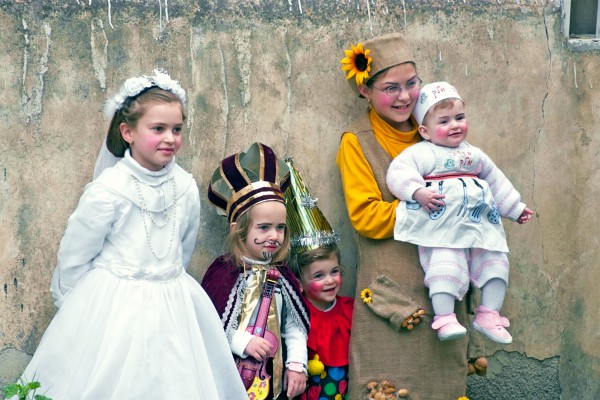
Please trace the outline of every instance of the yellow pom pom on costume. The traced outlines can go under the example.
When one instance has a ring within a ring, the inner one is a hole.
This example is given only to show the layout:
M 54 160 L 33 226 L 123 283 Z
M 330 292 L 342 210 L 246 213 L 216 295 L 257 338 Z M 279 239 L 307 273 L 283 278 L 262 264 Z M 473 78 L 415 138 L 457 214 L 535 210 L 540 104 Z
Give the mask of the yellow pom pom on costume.
M 308 363 L 307 369 L 310 376 L 321 375 L 324 371 L 324 365 L 319 359 L 319 357 L 316 353 L 312 360 L 309 360 Z

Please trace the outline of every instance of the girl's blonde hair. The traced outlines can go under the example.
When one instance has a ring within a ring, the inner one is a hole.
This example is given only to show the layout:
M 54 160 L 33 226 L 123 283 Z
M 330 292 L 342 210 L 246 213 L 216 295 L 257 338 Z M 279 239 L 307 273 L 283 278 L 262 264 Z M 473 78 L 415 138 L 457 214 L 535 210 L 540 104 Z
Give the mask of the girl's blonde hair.
M 123 107 L 116 111 L 110 123 L 106 141 L 108 150 L 116 157 L 124 157 L 125 152 L 129 145 L 122 137 L 120 129 L 120 124 L 125 123 L 131 127 L 135 127 L 150 105 L 165 103 L 176 103 L 180 104 L 184 122 L 186 120 L 186 116 L 184 108 L 180 100 L 173 92 L 154 86 L 143 91 L 136 96 L 127 98 L 123 103 Z
M 247 238 L 248 231 L 251 226 L 251 216 L 252 206 L 238 218 L 236 222 L 235 228 L 230 230 L 226 240 L 229 251 L 234 257 L 237 265 L 242 266 L 243 264 L 242 257 L 245 252 L 246 248 L 245 242 Z M 272 256 L 272 263 L 275 264 L 283 263 L 287 259 L 290 249 L 290 233 L 287 225 L 284 232 L 284 240 L 277 252 Z

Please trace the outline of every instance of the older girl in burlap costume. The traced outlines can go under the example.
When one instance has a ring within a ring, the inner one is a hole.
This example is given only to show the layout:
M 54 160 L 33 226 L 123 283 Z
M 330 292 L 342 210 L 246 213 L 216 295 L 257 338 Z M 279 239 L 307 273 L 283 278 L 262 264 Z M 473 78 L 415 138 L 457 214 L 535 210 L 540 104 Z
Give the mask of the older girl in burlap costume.
M 424 282 L 415 245 L 393 241 L 395 212 L 398 202 L 386 187 L 386 172 L 391 161 L 402 151 L 420 140 L 417 124 L 411 114 L 418 96 L 421 83 L 411 51 L 400 35 L 392 34 L 375 38 L 348 49 L 342 63 L 354 92 L 367 99 L 369 107 L 342 135 L 337 157 L 349 217 L 357 233 L 356 240 L 359 265 L 357 276 L 357 299 L 355 303 L 350 354 L 350 399 L 365 399 L 369 382 L 387 381 L 386 386 L 393 385 L 404 396 L 414 400 L 443 400 L 454 399 L 464 395 L 466 389 L 468 336 L 452 342 L 439 342 L 433 330 L 415 324 L 422 320 L 431 321 L 433 317 L 431 304 Z M 461 321 L 468 319 L 466 301 L 456 304 L 457 318 Z

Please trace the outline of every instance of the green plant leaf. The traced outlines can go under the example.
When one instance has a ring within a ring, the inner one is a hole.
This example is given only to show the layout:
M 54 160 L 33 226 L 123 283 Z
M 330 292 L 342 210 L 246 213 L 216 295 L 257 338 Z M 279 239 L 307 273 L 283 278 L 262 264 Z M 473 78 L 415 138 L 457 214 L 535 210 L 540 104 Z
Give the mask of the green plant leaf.
M 27 386 L 28 385 L 23 386 L 19 385 L 19 390 L 18 392 L 19 400 L 26 400 L 26 398 L 30 390 Z
M 41 387 L 41 384 L 38 382 L 36 381 L 32 381 L 34 382 L 29 382 L 26 386 L 27 388 L 31 390 L 36 389 Z
M 36 381 L 25 383 L 21 381 L 22 385 L 17 383 L 8 385 L 4 387 L 5 397 L 8 398 L 15 396 L 18 396 L 19 400 L 28 400 L 28 395 L 33 396 L 33 400 L 52 400 L 51 398 L 41 395 L 35 395 L 35 390 L 41 387 L 40 383 Z
M 4 390 L 5 394 L 6 397 L 9 398 L 18 394 L 19 393 L 20 385 L 16 384 L 13 384 L 5 386 Z

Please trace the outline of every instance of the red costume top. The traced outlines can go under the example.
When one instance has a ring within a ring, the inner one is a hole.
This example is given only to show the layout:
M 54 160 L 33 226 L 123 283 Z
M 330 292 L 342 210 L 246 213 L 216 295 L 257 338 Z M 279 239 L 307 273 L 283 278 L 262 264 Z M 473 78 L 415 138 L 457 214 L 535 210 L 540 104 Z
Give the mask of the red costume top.
M 311 303 L 307 301 L 310 314 L 310 327 L 307 344 L 308 348 L 309 372 L 314 372 L 310 365 L 316 362 L 315 356 L 319 356 L 317 360 L 323 364 L 324 370 L 319 374 L 310 376 L 307 385 L 307 389 L 301 398 L 308 400 L 328 398 L 334 399 L 337 394 L 345 396 L 347 390 L 349 346 L 354 298 L 337 296 L 335 305 L 330 310 L 322 311 L 314 307 Z

